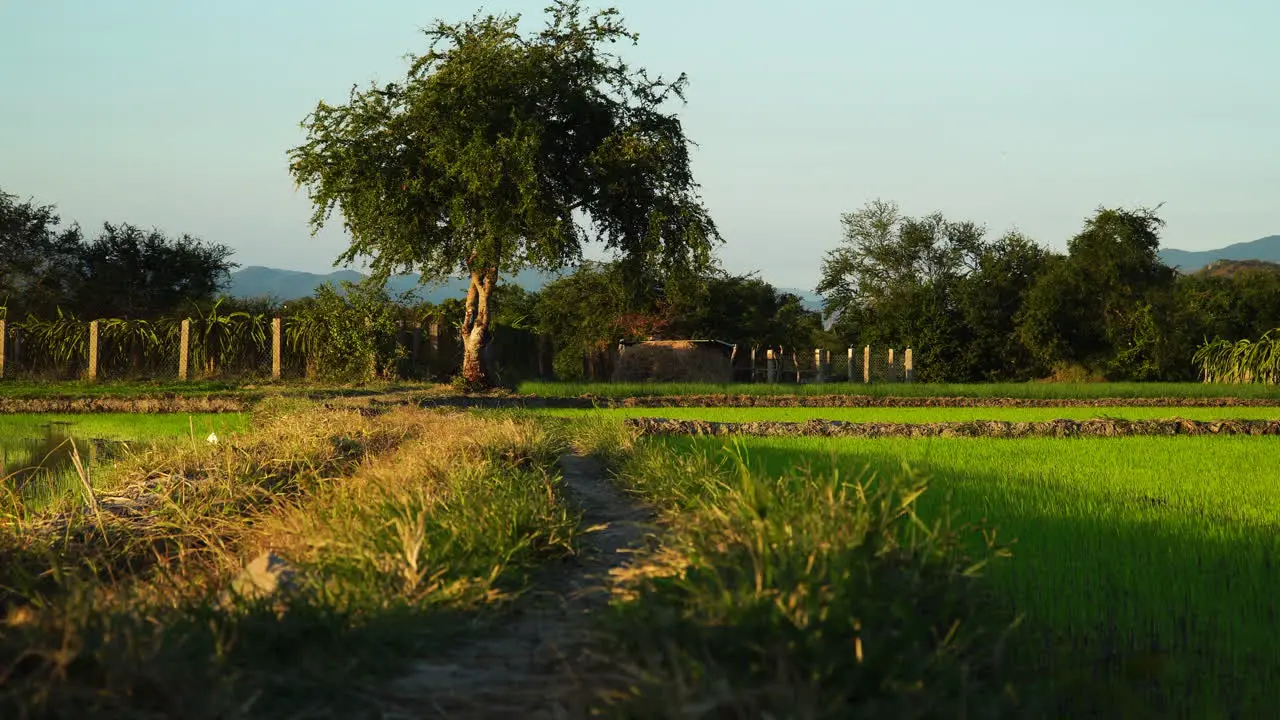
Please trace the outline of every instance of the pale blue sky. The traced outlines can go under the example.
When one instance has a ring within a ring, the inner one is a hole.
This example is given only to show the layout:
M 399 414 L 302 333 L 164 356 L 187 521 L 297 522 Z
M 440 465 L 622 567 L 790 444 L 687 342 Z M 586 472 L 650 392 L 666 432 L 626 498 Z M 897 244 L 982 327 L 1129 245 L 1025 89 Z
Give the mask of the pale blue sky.
M 628 55 L 656 72 L 690 74 L 689 103 L 681 110 L 689 136 L 698 143 L 694 167 L 709 207 L 728 241 L 721 255 L 731 271 L 757 270 L 780 286 L 813 287 L 823 253 L 840 237 L 839 216 L 877 197 L 898 201 L 910 215 L 936 211 L 985 223 L 995 233 L 1016 226 L 1050 247 L 1061 248 L 1097 205 L 1165 204 L 1165 246 L 1203 250 L 1280 232 L 1280 3 L 1273 0 L 1039 0 L 852 0 L 845 2 L 730 0 L 625 0 L 615 3 L 642 41 Z M 235 247 L 237 262 L 325 272 L 346 242 L 337 230 L 309 237 L 307 199 L 289 180 L 285 152 L 304 138 L 298 124 L 320 98 L 341 102 L 352 84 L 399 79 L 405 53 L 426 48 L 418 29 L 438 17 L 461 19 L 480 9 L 521 13 L 538 24 L 545 1 L 277 0 L 0 0 L 0 189 L 57 205 L 62 216 L 94 229 L 104 220 L 132 222 L 196 235 Z

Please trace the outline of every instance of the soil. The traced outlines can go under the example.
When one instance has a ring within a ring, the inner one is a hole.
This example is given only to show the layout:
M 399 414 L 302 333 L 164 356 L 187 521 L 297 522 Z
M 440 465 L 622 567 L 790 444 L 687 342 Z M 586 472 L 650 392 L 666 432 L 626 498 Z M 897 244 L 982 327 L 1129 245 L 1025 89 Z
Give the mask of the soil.
M 108 397 L 67 397 L 59 396 L 44 398 L 0 398 L 0 414 L 29 413 L 53 413 L 66 414 L 89 413 L 141 413 L 146 414 L 169 413 L 205 413 L 244 412 L 251 403 L 248 399 L 237 397 L 196 397 L 174 396 Z
M 1280 420 L 1228 420 L 1198 421 L 1179 418 L 1148 420 L 1095 419 L 1079 421 L 1063 419 L 1031 422 L 981 421 L 922 423 L 856 422 L 813 420 L 802 422 L 719 422 L 657 418 L 628 418 L 623 422 L 643 435 L 712 435 L 861 437 L 869 438 L 968 437 L 1016 438 L 1035 437 L 1109 437 L 1151 435 L 1280 435 Z
M 1077 399 L 964 397 L 906 397 L 855 395 L 718 395 L 650 396 L 619 398 L 595 396 L 565 397 L 545 397 L 533 395 L 491 396 L 436 395 L 427 397 L 368 398 L 357 401 L 368 407 L 383 407 L 411 402 L 422 407 L 481 408 L 554 408 L 565 409 L 686 407 L 693 408 L 752 407 L 879 408 L 1039 408 L 1068 407 L 1280 407 L 1280 399 L 1204 398 L 1099 398 Z
M 600 684 L 586 681 L 593 665 L 591 614 L 604 608 L 609 598 L 609 576 L 629 563 L 629 553 L 640 548 L 648 535 L 653 514 L 610 484 L 596 460 L 568 454 L 560 459 L 568 494 L 584 515 L 580 553 L 569 561 L 544 571 L 535 583 L 535 588 L 508 620 L 483 637 L 456 647 L 445 654 L 420 661 L 409 675 L 396 682 L 390 693 L 406 717 L 546 718 L 579 717 L 585 715 L 584 701 L 591 700 L 589 688 Z

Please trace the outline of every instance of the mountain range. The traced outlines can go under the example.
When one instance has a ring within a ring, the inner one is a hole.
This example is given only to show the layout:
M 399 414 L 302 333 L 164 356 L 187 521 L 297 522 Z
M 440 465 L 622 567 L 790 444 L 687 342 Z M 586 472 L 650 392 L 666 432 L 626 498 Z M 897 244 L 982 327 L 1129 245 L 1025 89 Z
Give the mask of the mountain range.
M 282 302 L 312 295 L 319 286 L 327 282 L 337 285 L 344 280 L 357 282 L 365 276 L 354 270 L 343 270 L 322 274 L 249 265 L 232 273 L 230 284 L 225 290 L 228 295 L 240 298 L 269 297 Z M 1174 249 L 1163 249 L 1158 252 L 1162 261 L 1184 273 L 1196 272 L 1219 260 L 1280 262 L 1280 235 L 1272 235 L 1254 241 L 1234 244 L 1219 249 L 1203 251 L 1189 251 Z M 409 293 L 421 300 L 437 303 L 447 298 L 461 298 L 465 296 L 467 281 L 463 279 L 451 279 L 443 283 L 420 285 L 418 275 L 407 274 L 392 277 L 387 286 L 393 295 Z M 504 280 L 534 292 L 559 276 L 535 271 L 526 271 Z M 778 288 L 783 292 L 793 293 L 801 298 L 805 306 L 815 310 L 820 310 L 821 298 L 811 291 L 792 288 Z
M 1280 262 L 1280 235 L 1272 235 L 1257 240 L 1229 245 L 1220 249 L 1204 251 L 1189 251 L 1173 249 L 1163 249 L 1158 253 L 1164 263 L 1185 273 L 1195 272 L 1219 260 Z
M 366 276 L 356 271 L 346 269 L 324 274 L 279 269 L 260 266 L 248 266 L 231 273 L 230 283 L 224 290 L 227 295 L 238 298 L 268 297 L 283 302 L 312 295 L 319 286 L 325 283 L 331 283 L 340 288 L 341 281 L 358 282 Z M 418 274 L 394 275 L 388 282 L 388 290 L 393 296 L 408 293 L 417 300 L 438 303 L 447 298 L 464 298 L 469 284 L 466 279 L 453 278 L 443 283 L 420 285 Z M 532 270 L 501 279 L 505 283 L 513 283 L 531 291 L 536 291 L 560 276 Z M 800 297 L 804 306 L 813 310 L 821 310 L 821 297 L 812 292 L 793 288 L 777 288 L 781 292 L 791 293 Z

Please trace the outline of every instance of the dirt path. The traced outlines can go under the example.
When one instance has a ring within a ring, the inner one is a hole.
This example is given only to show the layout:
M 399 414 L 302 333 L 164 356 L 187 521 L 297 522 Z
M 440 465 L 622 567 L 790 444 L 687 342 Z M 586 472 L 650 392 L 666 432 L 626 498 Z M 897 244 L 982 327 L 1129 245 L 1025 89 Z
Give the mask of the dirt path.
M 559 459 L 569 495 L 583 512 L 582 553 L 570 560 L 546 570 L 512 618 L 495 629 L 489 637 L 467 643 L 448 653 L 417 664 L 411 674 L 397 683 L 394 690 L 401 717 L 550 718 L 579 717 L 583 708 L 574 706 L 584 698 L 579 673 L 589 664 L 590 626 L 587 616 L 608 603 L 608 574 L 629 562 L 629 551 L 642 545 L 652 515 L 613 486 L 593 459 L 567 454 Z

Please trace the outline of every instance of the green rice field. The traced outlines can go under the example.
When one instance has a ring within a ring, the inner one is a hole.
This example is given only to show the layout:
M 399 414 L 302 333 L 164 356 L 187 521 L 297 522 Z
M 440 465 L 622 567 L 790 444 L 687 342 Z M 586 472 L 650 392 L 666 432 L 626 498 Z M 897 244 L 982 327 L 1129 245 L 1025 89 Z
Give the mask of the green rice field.
M 204 443 L 211 433 L 223 435 L 248 429 L 248 414 L 120 414 L 0 414 L 0 514 L 36 509 L 83 491 L 83 482 L 74 467 L 73 454 L 77 455 L 93 477 L 110 464 L 106 457 L 126 450 L 132 444 L 193 439 Z
M 674 419 L 692 419 L 720 422 L 755 422 L 759 421 L 800 422 L 816 419 L 851 422 L 884 422 L 907 423 L 960 422 L 974 420 L 1045 421 L 1058 419 L 1081 420 L 1100 418 L 1139 420 L 1178 417 L 1190 420 L 1255 419 L 1280 419 L 1280 407 L 1169 408 L 1151 407 L 1111 407 L 1101 408 L 1079 407 L 1039 408 L 1000 407 L 954 408 L 802 408 L 741 407 L 737 408 L 672 408 L 606 408 L 590 410 L 566 409 L 541 409 L 534 411 L 541 415 L 567 418 L 596 417 L 616 418 L 655 417 Z
M 1004 383 L 960 384 L 896 383 L 874 384 L 851 383 L 793 384 L 735 383 L 729 384 L 668 383 L 574 383 L 529 381 L 517 386 L 520 393 L 551 397 L 576 397 L 586 395 L 612 398 L 689 395 L 864 395 L 887 397 L 950 397 L 1080 399 L 1111 398 L 1231 398 L 1280 400 L 1280 386 L 1260 384 L 1146 383 Z
M 205 438 L 211 432 L 223 433 L 246 429 L 248 425 L 248 414 L 136 414 L 132 413 L 64 414 L 31 413 L 27 414 L 0 414 L 0 445 L 9 440 L 43 438 L 52 425 L 62 433 L 74 437 L 116 440 L 155 440 L 187 436 L 193 433 L 199 438 Z
M 750 465 L 778 477 L 799 467 L 812 471 L 800 477 L 833 484 L 869 472 L 881 475 L 901 472 L 904 464 L 931 477 L 930 487 L 920 499 L 921 516 L 927 520 L 949 506 L 961 521 L 988 521 L 1012 547 L 1012 555 L 987 570 L 1003 601 L 1025 619 L 1010 652 L 1029 673 L 1067 686 L 1075 679 L 1103 676 L 1137 694 L 1146 708 L 1197 717 L 1224 711 L 1254 716 L 1280 704 L 1280 625 L 1275 600 L 1280 594 L 1280 437 L 1132 437 L 1128 438 L 987 440 L 981 439 L 674 438 L 646 439 L 673 454 L 744 453 Z M 696 478 L 689 478 L 684 493 L 699 494 Z

